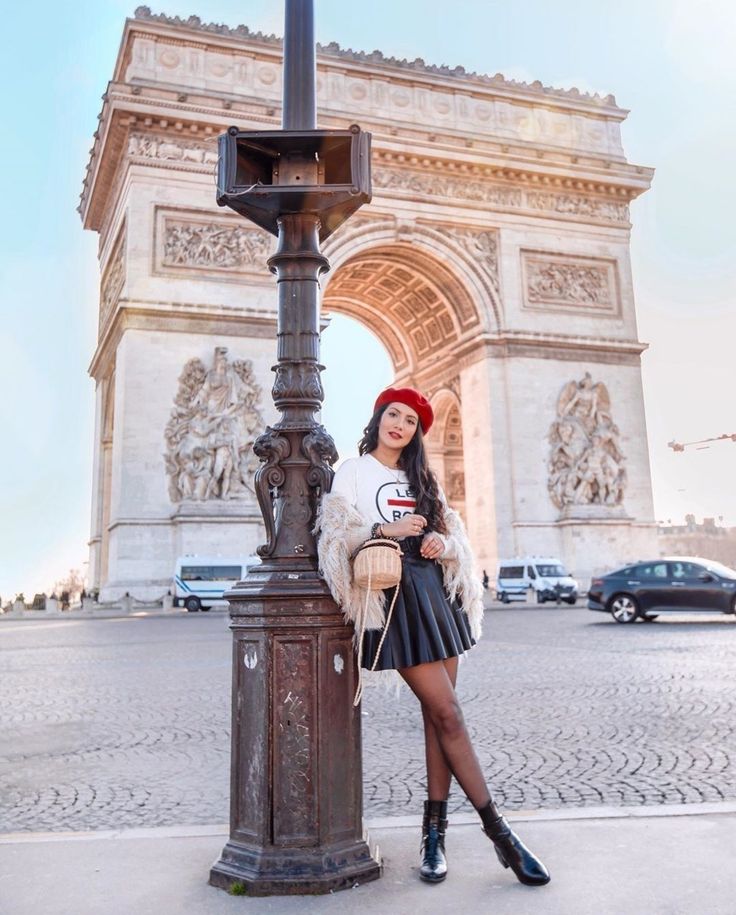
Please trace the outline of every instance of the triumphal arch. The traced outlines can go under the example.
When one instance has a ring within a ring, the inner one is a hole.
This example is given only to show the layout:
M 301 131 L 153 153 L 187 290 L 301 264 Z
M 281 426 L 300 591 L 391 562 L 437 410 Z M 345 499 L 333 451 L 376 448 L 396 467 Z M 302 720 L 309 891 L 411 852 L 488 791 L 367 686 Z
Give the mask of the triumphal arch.
M 652 552 L 653 510 L 636 322 L 630 263 L 629 202 L 649 187 L 653 171 L 626 162 L 619 131 L 626 114 L 613 99 L 405 61 L 327 46 L 318 54 L 318 123 L 327 129 L 357 123 L 373 133 L 373 201 L 330 238 L 325 251 L 333 265 L 323 289 L 323 312 L 348 314 L 372 329 L 390 352 L 397 383 L 416 385 L 431 397 L 438 419 L 428 441 L 436 468 L 451 501 L 463 513 L 482 568 L 492 571 L 496 558 L 532 553 L 559 556 L 581 577 L 620 561 Z M 155 15 L 143 6 L 125 25 L 119 55 L 102 107 L 79 207 L 85 228 L 98 232 L 101 273 L 98 344 L 89 370 L 96 382 L 97 402 L 90 578 L 105 599 L 158 596 L 169 586 L 177 554 L 248 554 L 264 539 L 253 487 L 255 437 L 276 417 L 269 396 L 275 359 L 276 291 L 264 262 L 273 250 L 272 237 L 215 205 L 216 136 L 232 124 L 248 129 L 280 127 L 281 42 L 270 35 Z

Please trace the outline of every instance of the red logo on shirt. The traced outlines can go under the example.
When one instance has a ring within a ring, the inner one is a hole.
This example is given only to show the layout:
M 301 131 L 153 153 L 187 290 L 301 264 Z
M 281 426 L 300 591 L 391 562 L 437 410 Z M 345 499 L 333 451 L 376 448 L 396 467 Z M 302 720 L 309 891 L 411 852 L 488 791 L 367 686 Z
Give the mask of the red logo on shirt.
M 381 486 L 376 493 L 376 506 L 383 520 L 387 522 L 397 521 L 407 514 L 415 512 L 416 506 L 416 500 L 411 489 L 408 484 L 396 483 L 388 483 Z

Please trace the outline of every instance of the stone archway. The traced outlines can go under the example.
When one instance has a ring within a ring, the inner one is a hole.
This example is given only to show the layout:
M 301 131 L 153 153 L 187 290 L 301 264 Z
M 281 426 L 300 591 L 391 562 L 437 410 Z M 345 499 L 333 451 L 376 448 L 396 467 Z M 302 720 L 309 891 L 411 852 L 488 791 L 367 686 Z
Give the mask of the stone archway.
M 494 325 L 496 319 L 495 302 L 488 296 L 478 302 L 464 275 L 459 274 L 457 253 L 446 247 L 432 250 L 421 236 L 414 238 L 407 228 L 398 239 L 375 227 L 369 219 L 355 227 L 347 256 L 342 257 L 340 248 L 333 244 L 332 257 L 337 263 L 325 287 L 322 303 L 323 311 L 343 314 L 355 319 L 376 335 L 390 355 L 396 383 L 417 385 L 430 397 L 435 413 L 435 424 L 427 439 L 428 458 L 451 505 L 466 519 L 466 480 L 464 460 L 462 410 L 457 354 L 464 346 Z
M 478 329 L 481 319 L 472 301 L 456 278 L 439 261 L 400 245 L 375 248 L 352 257 L 337 270 L 327 286 L 323 302 L 325 311 L 338 311 L 364 322 L 385 344 L 392 358 L 397 379 L 413 378 L 431 358 L 444 355 L 448 349 L 455 349 L 464 337 Z

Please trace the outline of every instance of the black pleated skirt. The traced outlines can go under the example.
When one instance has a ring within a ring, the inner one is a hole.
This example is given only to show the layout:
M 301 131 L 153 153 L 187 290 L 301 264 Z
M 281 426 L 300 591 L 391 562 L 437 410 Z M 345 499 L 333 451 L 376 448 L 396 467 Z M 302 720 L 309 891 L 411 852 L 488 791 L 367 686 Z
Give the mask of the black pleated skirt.
M 375 668 L 373 662 L 384 630 L 369 630 L 364 633 L 362 659 L 362 666 L 367 669 L 383 670 L 403 668 L 459 656 L 474 645 L 467 616 L 457 600 L 450 602 L 444 587 L 442 569 L 440 563 L 422 558 L 418 551 L 422 538 L 406 538 L 402 543 L 402 579 L 389 626 Z M 395 589 L 384 590 L 386 613 L 390 605 Z

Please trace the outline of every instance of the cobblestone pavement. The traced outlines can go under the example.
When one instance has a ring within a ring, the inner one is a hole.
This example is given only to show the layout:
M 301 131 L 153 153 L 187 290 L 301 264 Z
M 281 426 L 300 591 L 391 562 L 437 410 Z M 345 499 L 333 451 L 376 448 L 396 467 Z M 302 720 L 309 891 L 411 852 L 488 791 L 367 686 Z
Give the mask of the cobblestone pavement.
M 460 668 L 459 692 L 473 740 L 495 795 L 508 810 L 591 805 L 634 805 L 736 800 L 736 782 L 729 764 L 736 759 L 736 695 L 733 688 L 736 659 L 736 619 L 720 616 L 667 618 L 650 625 L 619 626 L 584 609 L 515 608 L 487 611 L 484 637 Z M 0 625 L 0 831 L 85 829 L 228 822 L 230 637 L 224 614 L 103 620 L 3 621 Z M 423 747 L 419 713 L 414 698 L 406 690 L 398 699 L 370 689 L 363 710 L 365 806 L 367 816 L 417 814 L 424 796 Z M 459 789 L 453 789 L 452 809 L 464 808 Z

